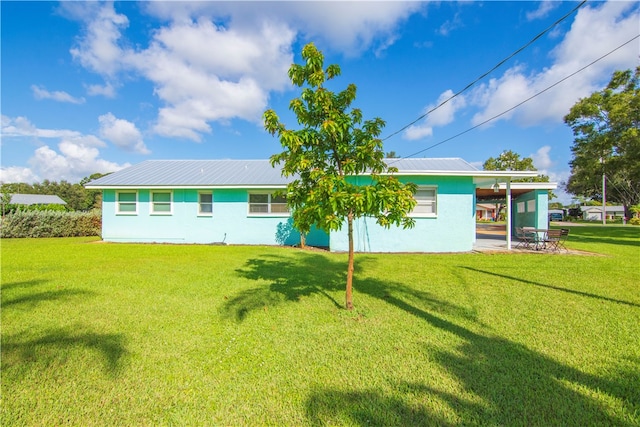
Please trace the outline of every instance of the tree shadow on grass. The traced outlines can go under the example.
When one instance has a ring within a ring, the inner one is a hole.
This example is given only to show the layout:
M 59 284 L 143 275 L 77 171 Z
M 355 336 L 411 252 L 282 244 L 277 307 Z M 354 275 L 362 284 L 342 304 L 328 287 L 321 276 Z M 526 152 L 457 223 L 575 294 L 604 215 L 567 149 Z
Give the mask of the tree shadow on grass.
M 10 377 L 21 371 L 25 368 L 33 364 L 44 366 L 60 361 L 65 361 L 71 351 L 88 349 L 96 351 L 102 359 L 105 372 L 112 376 L 117 376 L 122 358 L 127 354 L 125 338 L 123 334 L 103 334 L 87 331 L 59 328 L 46 331 L 37 338 L 24 339 L 24 333 L 8 336 L 2 336 L 2 352 L 3 375 Z
M 612 369 L 606 377 L 587 374 L 504 338 L 480 334 L 406 302 L 398 298 L 392 297 L 385 301 L 425 321 L 429 327 L 443 330 L 464 341 L 450 350 L 426 349 L 445 371 L 459 382 L 462 390 L 480 398 L 479 402 L 465 399 L 460 394 L 441 391 L 437 382 L 429 383 L 399 381 L 389 386 L 395 390 L 387 393 L 370 389 L 348 391 L 322 388 L 313 391 L 307 401 L 307 416 L 313 425 L 341 423 L 360 425 L 456 425 L 462 424 L 543 426 L 556 425 L 584 426 L 588 425 L 635 426 L 640 422 L 640 400 L 638 392 L 640 365 L 637 360 L 630 360 Z M 622 401 L 622 410 L 614 414 L 599 401 L 591 397 L 594 392 L 605 393 Z M 428 409 L 428 405 L 415 402 L 445 401 L 445 414 L 436 414 Z M 429 334 L 429 328 L 425 328 L 425 334 Z
M 474 311 L 436 297 L 428 292 L 396 282 L 383 281 L 370 277 L 363 277 L 359 271 L 354 280 L 354 288 L 357 293 L 379 299 L 425 322 L 424 334 L 436 328 L 462 341 L 449 350 L 427 349 L 432 358 L 469 393 L 477 397 L 473 402 L 463 399 L 461 395 L 439 391 L 437 383 L 408 382 L 404 378 L 390 385 L 396 392 L 388 393 L 372 389 L 352 390 L 316 388 L 307 399 L 307 416 L 310 422 L 317 425 L 340 423 L 360 425 L 436 425 L 459 424 L 429 410 L 427 405 L 415 405 L 416 396 L 423 399 L 444 401 L 456 419 L 463 423 L 499 425 L 595 425 L 631 426 L 639 423 L 640 406 L 637 382 L 640 370 L 637 360 L 633 359 L 613 365 L 605 375 L 591 375 L 504 338 L 476 331 L 489 329 L 478 323 Z M 253 310 L 262 309 L 265 305 L 296 301 L 302 297 L 313 294 L 325 295 L 334 306 L 343 307 L 330 294 L 344 289 L 344 264 L 319 254 L 303 253 L 290 259 L 267 256 L 252 260 L 238 273 L 247 279 L 268 281 L 268 285 L 244 291 L 226 302 L 225 311 L 240 321 Z M 622 407 L 614 413 L 600 400 L 592 396 L 596 393 L 605 393 L 619 401 Z M 474 324 L 474 330 L 457 323 Z M 360 257 L 355 265 L 363 264 L 364 258 Z
M 580 226 L 571 228 L 569 225 L 570 230 L 571 230 L 567 241 L 579 243 L 591 243 L 617 245 L 622 245 L 640 247 L 640 227 L 631 226 L 621 227 L 608 227 Z
M 268 282 L 268 286 L 262 286 L 245 290 L 226 300 L 221 310 L 224 317 L 234 318 L 239 321 L 243 321 L 250 312 L 287 302 L 293 302 L 298 301 L 303 297 L 315 294 L 324 296 L 332 304 L 338 308 L 344 307 L 334 297 L 331 293 L 344 289 L 346 281 L 346 263 L 334 261 L 323 255 L 316 253 L 300 251 L 296 257 L 286 258 L 270 255 L 265 255 L 261 257 L 248 260 L 245 266 L 237 271 L 240 276 L 251 280 Z
M 550 289 L 579 296 L 596 299 L 604 301 L 636 307 L 640 308 L 640 304 L 623 300 L 616 299 L 599 295 L 565 288 L 537 282 L 493 272 L 465 266 L 459 266 L 462 268 L 475 272 L 498 277 L 531 285 Z
M 318 388 L 313 390 L 306 404 L 306 415 L 311 424 L 315 426 L 334 425 L 387 426 L 452 426 L 456 424 L 447 421 L 441 416 L 432 413 L 424 407 L 413 405 L 405 401 L 402 396 L 394 395 L 387 395 L 379 390 L 368 389 L 355 391 L 347 391 Z
M 38 292 L 31 288 L 47 282 L 43 280 L 34 280 L 31 281 L 6 283 L 2 285 L 2 291 L 1 300 L 2 308 L 5 309 L 15 306 L 21 305 L 34 306 L 41 302 L 63 300 L 82 295 L 94 295 L 94 292 L 81 289 L 66 289 L 60 288 L 53 290 L 45 290 Z M 16 290 L 29 289 L 29 294 L 17 296 L 12 298 L 12 295 Z
M 101 334 L 86 330 L 81 326 L 73 329 L 56 328 L 47 330 L 33 339 L 34 333 L 27 331 L 11 335 L 3 333 L 1 339 L 1 351 L 3 378 L 10 378 L 23 372 L 33 366 L 45 366 L 58 361 L 65 361 L 69 353 L 74 350 L 90 349 L 96 351 L 103 360 L 104 368 L 109 375 L 116 376 L 122 357 L 127 353 L 123 334 Z M 44 290 L 39 292 L 35 287 L 47 281 L 40 280 L 2 284 L 2 310 L 13 309 L 17 307 L 28 309 L 39 303 L 54 301 L 64 301 L 79 296 L 95 295 L 95 292 L 79 289 L 66 289 Z M 12 297 L 14 293 L 27 288 L 28 292 Z
M 3 293 L 11 290 L 18 289 L 24 289 L 29 288 L 40 285 L 44 283 L 48 282 L 48 280 L 37 279 L 35 280 L 22 281 L 16 282 L 2 283 L 0 288 Z

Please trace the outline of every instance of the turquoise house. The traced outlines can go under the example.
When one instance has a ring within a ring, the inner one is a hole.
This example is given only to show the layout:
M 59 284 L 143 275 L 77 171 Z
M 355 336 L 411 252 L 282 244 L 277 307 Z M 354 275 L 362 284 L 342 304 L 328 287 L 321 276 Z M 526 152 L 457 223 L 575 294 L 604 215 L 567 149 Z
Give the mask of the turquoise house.
M 295 245 L 300 244 L 300 233 L 294 228 L 285 198 L 276 193 L 286 188 L 288 180 L 266 160 L 150 160 L 92 181 L 85 186 L 91 189 L 101 189 L 103 193 L 102 222 L 102 240 L 109 242 L 141 242 L 203 244 Z M 535 172 L 480 171 L 460 158 L 439 159 L 387 159 L 388 164 L 399 169 L 395 174 L 402 182 L 414 182 L 419 186 L 416 194 L 417 206 L 411 214 L 415 219 L 416 227 L 406 230 L 396 226 L 386 229 L 377 225 L 373 218 L 361 218 L 354 223 L 355 250 L 359 252 L 463 252 L 472 250 L 475 239 L 476 202 L 487 190 L 494 198 L 504 195 L 510 207 L 508 235 L 515 226 L 526 225 L 542 228 L 547 226 L 547 189 L 518 187 L 513 179 L 535 176 Z M 348 243 L 346 225 L 342 230 L 329 233 L 314 229 L 305 237 L 308 245 L 328 248 L 332 251 L 347 251 Z M 352 178 L 364 184 L 370 177 L 363 175 Z

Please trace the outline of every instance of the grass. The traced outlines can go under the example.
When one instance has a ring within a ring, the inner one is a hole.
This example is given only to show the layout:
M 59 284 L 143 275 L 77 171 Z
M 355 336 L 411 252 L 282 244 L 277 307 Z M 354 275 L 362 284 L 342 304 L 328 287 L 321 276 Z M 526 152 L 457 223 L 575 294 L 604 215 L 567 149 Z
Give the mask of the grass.
M 347 255 L 273 247 L 247 247 L 104 244 L 85 238 L 55 239 L 11 239 L 2 241 L 2 425 L 496 425 L 640 425 L 640 227 L 572 227 L 568 247 L 598 254 L 589 256 L 547 254 L 357 255 L 353 313 L 342 309 Z

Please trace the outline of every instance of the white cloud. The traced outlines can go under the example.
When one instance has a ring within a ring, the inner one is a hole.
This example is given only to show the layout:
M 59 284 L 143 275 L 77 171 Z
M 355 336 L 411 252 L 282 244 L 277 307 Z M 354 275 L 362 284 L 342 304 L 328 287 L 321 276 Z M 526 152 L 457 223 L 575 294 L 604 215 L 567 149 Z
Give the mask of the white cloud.
M 94 173 L 104 173 L 116 171 L 130 164 L 121 165 L 101 159 L 99 148 L 107 146 L 102 140 L 93 135 L 84 135 L 78 131 L 49 129 L 39 129 L 25 117 L 11 118 L 5 115 L 1 116 L 3 144 L 7 144 L 7 139 L 25 137 L 49 139 L 58 139 L 57 151 L 50 146 L 45 144 L 36 149 L 33 155 L 28 161 L 30 167 L 14 166 L 2 167 L 0 178 L 1 182 L 34 182 L 46 179 L 57 181 L 64 180 L 71 182 L 78 182 L 83 178 Z
M 31 88 L 36 99 L 51 99 L 56 101 L 63 102 L 78 104 L 83 104 L 86 100 L 83 98 L 76 98 L 66 92 L 62 91 L 57 91 L 51 92 L 47 90 L 43 87 L 32 85 Z
M 560 3 L 556 1 L 545 0 L 538 3 L 532 3 L 538 5 L 537 9 L 533 11 L 527 12 L 526 17 L 527 20 L 530 21 L 543 18 L 547 16 L 552 11 L 558 7 Z
M 100 125 L 100 136 L 110 141 L 119 147 L 129 151 L 133 151 L 142 154 L 149 154 L 150 152 L 145 145 L 140 132 L 135 125 L 135 124 L 126 120 L 116 118 L 112 113 L 108 113 L 98 118 Z
M 86 88 L 88 95 L 93 96 L 101 95 L 107 98 L 115 98 L 116 95 L 115 88 L 111 83 L 108 82 L 103 85 L 96 84 L 92 85 L 87 85 Z
M 71 55 L 85 67 L 103 75 L 112 76 L 120 70 L 122 53 L 117 43 L 121 37 L 120 31 L 128 26 L 128 18 L 124 15 L 116 13 L 111 2 L 98 7 L 90 2 L 85 5 L 73 5 L 76 16 L 86 19 L 90 16 L 92 20 L 86 28 L 84 36 L 78 38 L 78 46 L 70 50 Z
M 365 1 L 345 2 L 330 2 L 195 2 L 186 4 L 181 2 L 145 2 L 148 12 L 160 18 L 177 22 L 183 22 L 204 17 L 225 18 L 229 27 L 235 26 L 245 31 L 266 22 L 285 24 L 310 40 L 316 40 L 319 44 L 326 45 L 330 48 L 352 56 L 368 49 L 374 44 L 389 45 L 389 40 L 395 38 L 395 32 L 400 23 L 414 13 L 424 8 L 424 3 L 411 1 L 407 2 L 369 2 Z
M 551 168 L 554 164 L 550 157 L 550 153 L 551 147 L 546 145 L 539 149 L 536 153 L 530 155 L 533 161 L 534 166 L 538 170 L 542 172 L 540 173 L 546 174 L 549 168 Z
M 511 108 L 528 97 L 540 92 L 618 47 L 638 34 L 638 25 L 640 14 L 638 3 L 613 1 L 580 8 L 570 30 L 552 52 L 554 63 L 549 67 L 537 72 L 526 73 L 525 67 L 521 64 L 506 71 L 501 77 L 479 86 L 473 92 L 474 103 L 483 109 L 474 116 L 472 121 L 475 125 Z M 607 84 L 614 70 L 635 68 L 637 60 L 637 40 L 594 64 L 550 90 L 535 98 L 499 119 L 515 118 L 522 125 L 528 126 L 544 122 L 560 122 L 577 100 L 603 87 Z
M 139 74 L 154 84 L 154 94 L 162 101 L 153 130 L 160 135 L 200 140 L 202 134 L 211 132 L 210 122 L 226 124 L 236 118 L 262 124 L 261 114 L 268 105 L 269 92 L 283 90 L 290 85 L 286 72 L 293 61 L 292 45 L 298 34 L 317 39 L 335 49 L 351 54 L 362 52 L 376 42 L 379 55 L 395 41 L 397 24 L 424 6 L 417 2 L 321 2 L 252 3 L 238 2 L 148 2 L 141 6 L 148 12 L 168 22 L 154 31 L 147 47 L 130 47 L 121 32 L 128 26 L 128 17 L 116 12 L 112 3 L 95 5 L 65 7 L 66 15 L 84 21 L 85 30 L 71 51 L 74 58 L 85 67 L 102 75 L 106 82 L 104 86 L 94 85 L 87 87 L 90 95 L 101 94 L 112 98 L 119 74 L 127 73 Z
M 453 31 L 459 28 L 464 27 L 459 13 L 456 13 L 453 19 L 445 21 L 438 29 L 437 33 L 443 36 L 447 36 Z
M 71 182 L 78 182 L 83 178 L 95 173 L 103 173 L 114 172 L 130 165 L 129 164 L 119 165 L 115 163 L 99 158 L 99 150 L 93 146 L 84 144 L 82 140 L 63 140 L 58 145 L 58 152 L 48 146 L 43 146 L 37 149 L 29 161 L 33 174 L 40 180 L 46 179 L 59 181 L 64 180 Z
M 10 167 L 4 167 L 0 168 L 0 183 L 30 183 L 38 181 L 38 178 L 30 168 L 14 166 Z
M 3 137 L 26 137 L 49 138 L 72 138 L 81 136 L 81 133 L 76 131 L 61 129 L 41 129 L 37 128 L 25 117 L 20 116 L 14 119 L 3 115 L 2 118 L 2 130 L 1 132 Z
M 432 112 L 428 114 L 426 118 L 421 123 L 410 126 L 403 134 L 404 139 L 413 140 L 420 139 L 432 135 L 434 126 L 443 126 L 451 123 L 454 119 L 457 111 L 466 106 L 466 101 L 464 97 L 460 95 L 448 101 L 454 94 L 452 90 L 447 90 L 440 95 L 436 103 L 426 106 L 422 112 L 425 114 L 444 102 L 447 102 Z

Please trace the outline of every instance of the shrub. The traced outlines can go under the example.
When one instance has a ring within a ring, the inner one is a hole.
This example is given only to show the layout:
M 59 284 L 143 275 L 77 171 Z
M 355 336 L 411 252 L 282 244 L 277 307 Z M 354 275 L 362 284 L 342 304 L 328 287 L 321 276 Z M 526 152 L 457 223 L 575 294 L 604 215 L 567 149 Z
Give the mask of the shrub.
M 628 224 L 635 225 L 640 225 L 640 218 L 638 217 L 632 217 L 628 222 Z
M 47 237 L 67 237 L 90 236 L 100 236 L 101 232 L 101 210 L 95 210 L 88 212 L 69 212 L 46 210 L 48 211 L 28 210 L 19 210 L 7 215 L 3 218 L 0 224 L 0 237 L 4 238 Z

